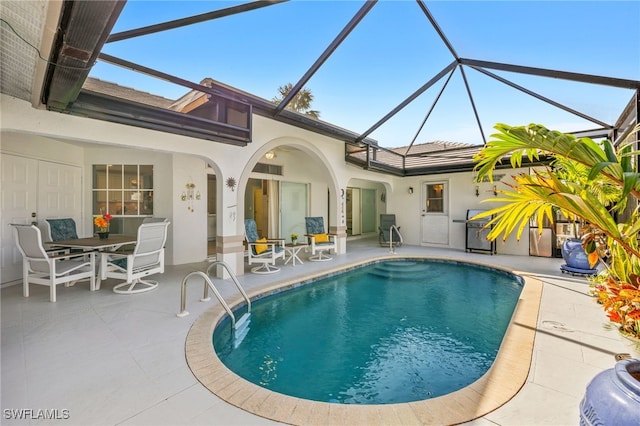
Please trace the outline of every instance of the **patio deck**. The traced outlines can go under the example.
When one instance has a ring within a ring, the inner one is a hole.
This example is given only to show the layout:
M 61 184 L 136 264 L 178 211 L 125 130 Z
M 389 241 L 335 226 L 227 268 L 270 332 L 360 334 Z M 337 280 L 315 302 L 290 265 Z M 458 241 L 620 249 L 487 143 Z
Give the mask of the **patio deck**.
M 153 292 L 137 295 L 119 295 L 111 292 L 116 280 L 105 280 L 100 291 L 90 293 L 86 283 L 60 289 L 57 303 L 49 303 L 47 287 L 31 286 L 31 298 L 23 298 L 21 285 L 4 288 L 1 293 L 1 400 L 3 425 L 49 424 L 83 425 L 262 425 L 275 423 L 239 409 L 219 399 L 198 382 L 185 362 L 185 339 L 193 322 L 216 302 L 199 302 L 202 290 L 201 283 L 191 283 L 188 289 L 187 309 L 191 314 L 184 318 L 176 318 L 180 301 L 180 282 L 188 272 L 206 269 L 207 262 L 169 267 L 164 275 L 158 277 L 161 286 Z M 399 256 L 426 255 L 452 258 L 502 266 L 536 276 L 544 283 L 531 367 L 526 384 L 514 398 L 498 409 L 469 423 L 475 425 L 576 425 L 579 418 L 578 405 L 588 383 L 598 372 L 613 367 L 615 353 L 628 353 L 640 358 L 640 350 L 608 326 L 602 309 L 589 297 L 587 280 L 560 274 L 561 259 L 466 253 L 462 251 L 404 246 L 396 250 Z M 238 279 L 248 291 L 268 283 L 306 275 L 330 267 L 388 254 L 389 249 L 377 246 L 377 238 L 348 241 L 348 253 L 326 263 L 307 262 L 300 266 L 283 265 L 280 273 L 267 276 L 248 273 Z M 32 410 L 33 417 L 41 410 L 53 410 L 65 420 L 15 420 L 12 410 Z M 232 282 L 225 282 L 219 286 L 225 297 L 235 292 Z

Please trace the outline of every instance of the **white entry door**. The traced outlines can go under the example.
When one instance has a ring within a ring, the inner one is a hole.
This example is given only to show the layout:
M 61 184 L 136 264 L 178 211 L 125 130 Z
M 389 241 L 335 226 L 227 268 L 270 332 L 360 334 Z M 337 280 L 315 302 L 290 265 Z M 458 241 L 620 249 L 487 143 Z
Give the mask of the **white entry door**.
M 429 244 L 449 245 L 449 203 L 448 190 L 449 186 L 447 181 L 439 181 L 437 182 L 425 182 L 422 186 L 421 196 L 422 198 L 422 209 L 421 214 L 422 224 L 422 243 Z
M 81 232 L 82 220 L 81 187 L 81 167 L 59 164 L 6 154 L 2 154 L 0 163 L 2 195 L 2 213 L 0 235 L 0 283 L 5 283 L 20 279 L 22 275 L 22 258 L 15 244 L 11 224 L 41 223 L 45 218 L 72 217 L 77 222 L 79 235 Z

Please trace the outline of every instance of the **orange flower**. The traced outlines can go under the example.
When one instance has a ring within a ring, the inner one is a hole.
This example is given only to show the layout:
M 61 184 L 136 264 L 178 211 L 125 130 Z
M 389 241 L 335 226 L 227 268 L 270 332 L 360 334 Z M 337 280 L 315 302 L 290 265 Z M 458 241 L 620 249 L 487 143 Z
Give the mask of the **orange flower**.
M 104 231 L 108 228 L 109 224 L 109 223 L 112 219 L 112 215 L 108 214 L 103 214 L 105 215 L 97 216 L 94 220 L 94 225 Z
M 627 315 L 627 317 L 632 319 L 633 320 L 640 320 L 640 310 L 636 309 L 637 310 L 630 311 Z
M 611 322 L 621 323 L 622 319 L 621 318 L 617 312 L 613 311 L 614 312 L 610 312 L 608 316 Z

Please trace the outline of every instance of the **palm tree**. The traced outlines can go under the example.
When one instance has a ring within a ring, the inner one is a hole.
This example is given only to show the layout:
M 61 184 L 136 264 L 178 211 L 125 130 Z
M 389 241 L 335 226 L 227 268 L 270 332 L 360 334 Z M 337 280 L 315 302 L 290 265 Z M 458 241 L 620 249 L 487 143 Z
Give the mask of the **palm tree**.
M 298 112 L 303 113 L 315 119 L 319 119 L 321 113 L 317 110 L 312 110 L 311 107 L 314 97 L 310 90 L 303 88 L 296 94 L 285 108 Z M 278 88 L 279 96 L 273 97 L 272 102 L 277 105 L 290 93 L 294 86 L 290 83 L 288 83 Z
M 494 127 L 499 131 L 475 157 L 478 182 L 486 177 L 492 180 L 493 171 L 504 158 L 509 157 L 512 167 L 520 167 L 525 156 L 533 160 L 545 155 L 554 159 L 549 167 L 530 174 L 523 173 L 513 177 L 515 183 L 500 191 L 501 196 L 495 200 L 503 203 L 477 217 L 493 217 L 489 223 L 493 226 L 488 235 L 489 239 L 506 238 L 514 232 L 519 240 L 531 218 L 536 218 L 541 226 L 545 217 L 553 222 L 555 209 L 566 217 L 587 224 L 587 231 L 583 238 L 583 245 L 593 266 L 601 258 L 608 257 L 605 269 L 593 282 L 593 289 L 611 320 L 619 324 L 621 331 L 640 338 L 640 251 L 638 241 L 640 229 L 640 213 L 638 207 L 640 196 L 640 174 L 633 170 L 632 158 L 640 153 L 632 151 L 635 141 L 629 140 L 616 149 L 608 139 L 598 143 L 589 138 L 578 138 L 534 124 L 516 127 L 499 124 Z M 627 219 L 617 223 L 612 213 L 624 210 L 629 199 L 633 200 L 632 212 Z M 638 125 L 630 135 L 636 134 L 640 129 Z

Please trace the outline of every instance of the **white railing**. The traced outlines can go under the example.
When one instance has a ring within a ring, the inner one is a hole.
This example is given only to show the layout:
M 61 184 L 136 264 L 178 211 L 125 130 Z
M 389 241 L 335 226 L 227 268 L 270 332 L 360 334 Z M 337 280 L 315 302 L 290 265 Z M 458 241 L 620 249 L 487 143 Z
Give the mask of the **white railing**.
M 398 227 L 395 225 L 391 225 L 389 231 L 389 242 L 390 252 L 394 254 L 395 254 L 395 247 L 393 241 L 394 230 L 396 231 L 399 238 L 398 243 L 397 241 L 397 246 L 400 246 L 403 242 L 403 238 L 400 232 Z
M 247 303 L 247 313 L 250 314 L 251 310 L 251 301 L 240 284 L 236 276 L 225 262 L 221 261 L 214 261 L 207 269 L 206 273 L 199 271 L 192 271 L 183 278 L 181 286 L 181 297 L 180 312 L 176 315 L 179 317 L 183 317 L 189 315 L 189 313 L 186 309 L 186 285 L 189 279 L 194 276 L 201 276 L 204 280 L 204 294 L 201 301 L 206 301 L 210 300 L 208 292 L 210 288 L 231 319 L 232 323 L 232 328 L 236 329 L 236 319 L 231 309 L 228 305 L 211 280 L 209 275 L 212 268 L 219 266 L 217 265 L 223 266 L 240 292 Z

